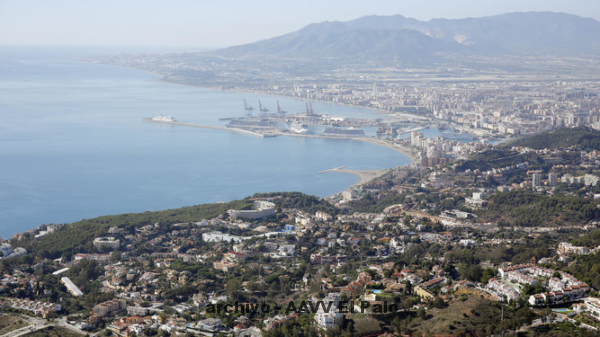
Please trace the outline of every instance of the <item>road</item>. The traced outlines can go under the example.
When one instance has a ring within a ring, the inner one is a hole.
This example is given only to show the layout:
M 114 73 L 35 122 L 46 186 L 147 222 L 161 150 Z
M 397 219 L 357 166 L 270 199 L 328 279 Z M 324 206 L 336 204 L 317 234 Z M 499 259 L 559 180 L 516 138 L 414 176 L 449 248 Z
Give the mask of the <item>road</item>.
M 59 318 L 55 321 L 51 322 L 47 320 L 33 317 L 25 316 L 18 316 L 31 324 L 21 329 L 18 329 L 2 336 L 4 337 L 16 337 L 23 336 L 29 333 L 47 328 L 52 326 L 61 327 L 82 335 L 85 335 L 87 332 L 81 330 L 75 326 L 68 323 L 67 322 L 65 317 Z
M 16 337 L 25 335 L 34 331 L 44 329 L 50 326 L 52 326 L 48 324 L 31 324 L 27 326 L 17 330 L 15 330 L 11 332 L 4 335 L 2 336 L 9 337 Z

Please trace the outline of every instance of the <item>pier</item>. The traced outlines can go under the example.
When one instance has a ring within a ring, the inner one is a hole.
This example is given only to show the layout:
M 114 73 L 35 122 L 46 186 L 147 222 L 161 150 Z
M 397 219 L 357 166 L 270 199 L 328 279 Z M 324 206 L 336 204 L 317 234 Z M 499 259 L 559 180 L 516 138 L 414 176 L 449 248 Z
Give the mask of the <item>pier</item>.
M 231 127 L 219 126 L 182 122 L 158 121 L 150 118 L 145 118 L 143 121 L 167 124 L 186 126 L 209 129 L 220 130 L 224 130 L 263 138 L 267 137 L 282 136 L 304 138 L 331 139 L 339 139 L 360 141 L 370 143 L 389 148 L 397 152 L 410 158 L 413 163 L 419 163 L 421 160 L 420 155 L 412 152 L 410 148 L 403 147 L 380 139 L 365 136 L 357 137 L 338 135 L 337 136 L 318 134 L 319 135 L 303 134 L 297 134 L 286 132 L 269 131 L 263 133 Z M 333 171 L 340 171 L 344 167 L 323 171 L 323 173 Z
M 238 129 L 240 128 L 234 128 L 222 126 L 217 126 L 201 124 L 184 122 L 159 121 L 155 120 L 151 118 L 146 118 L 142 121 L 150 122 L 166 124 L 186 126 L 209 129 L 220 130 L 224 130 L 250 135 L 259 137 L 264 138 L 265 134 L 260 133 L 248 130 Z

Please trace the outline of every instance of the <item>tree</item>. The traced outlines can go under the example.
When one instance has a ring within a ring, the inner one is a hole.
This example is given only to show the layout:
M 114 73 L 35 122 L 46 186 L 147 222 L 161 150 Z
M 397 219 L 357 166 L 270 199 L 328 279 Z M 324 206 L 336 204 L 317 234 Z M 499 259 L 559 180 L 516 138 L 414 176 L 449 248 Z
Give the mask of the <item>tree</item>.
M 345 335 L 349 336 L 353 336 L 355 331 L 354 324 L 352 321 L 350 321 L 347 326 L 345 333 Z
M 404 293 L 408 295 L 412 294 L 412 283 L 409 281 L 407 281 L 405 288 Z
M 402 321 L 399 316 L 395 316 L 391 323 L 391 326 L 393 330 L 396 335 L 401 335 L 402 329 Z
M 111 253 L 111 261 L 114 263 L 119 262 L 121 260 L 122 252 L 118 250 L 116 250 Z
M 442 298 L 438 297 L 436 297 L 432 303 L 431 305 L 434 309 L 435 308 L 441 309 L 447 307 L 447 305 Z
M 471 265 L 467 267 L 466 267 L 463 272 L 463 276 L 468 280 L 475 282 L 479 282 L 482 279 L 483 273 L 481 266 L 477 265 Z

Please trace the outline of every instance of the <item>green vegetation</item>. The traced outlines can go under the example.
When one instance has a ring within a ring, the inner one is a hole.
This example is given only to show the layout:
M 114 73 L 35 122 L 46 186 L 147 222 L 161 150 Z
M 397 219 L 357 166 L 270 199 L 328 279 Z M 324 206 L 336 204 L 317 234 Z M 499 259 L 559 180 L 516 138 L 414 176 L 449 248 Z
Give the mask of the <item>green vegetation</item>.
M 585 337 L 600 336 L 600 332 L 596 331 L 592 331 L 581 327 L 577 327 L 570 323 L 553 323 L 551 324 L 538 326 L 526 332 L 520 332 L 518 336 L 527 337 L 531 336 L 542 337 L 571 337 L 575 336 L 580 337 Z
M 452 299 L 445 308 L 434 308 L 426 312 L 423 311 L 415 316 L 411 315 L 403 319 L 394 319 L 391 324 L 393 332 L 421 336 L 438 335 L 469 336 L 473 335 L 486 336 L 517 330 L 521 326 L 531 323 L 535 318 L 535 314 L 527 308 L 521 308 L 505 307 L 503 316 L 500 303 L 488 301 L 475 295 L 464 295 L 457 299 Z
M 134 213 L 99 217 L 92 219 L 86 219 L 64 227 L 60 230 L 44 237 L 36 244 L 24 245 L 28 250 L 35 252 L 37 256 L 54 259 L 60 257 L 65 253 L 70 256 L 82 252 L 93 252 L 93 238 L 106 235 L 109 228 L 114 226 L 122 228 L 129 232 L 133 232 L 135 228 L 150 224 L 158 223 L 167 225 L 177 223 L 190 222 L 205 218 L 212 218 L 224 213 L 229 209 L 245 209 L 252 206 L 251 199 L 246 199 L 220 204 L 204 204 L 176 209 L 153 212 Z
M 328 202 L 315 196 L 305 194 L 298 192 L 276 192 L 272 193 L 260 193 L 253 196 L 255 198 L 275 198 L 274 202 L 275 202 L 277 206 L 283 209 L 289 209 L 294 208 L 308 212 L 313 214 L 318 211 L 325 212 L 334 215 L 338 213 L 338 209 Z
M 393 192 L 389 193 L 382 198 L 376 198 L 369 194 L 364 197 L 360 199 L 351 201 L 349 204 L 350 207 L 355 210 L 361 212 L 369 212 L 378 213 L 382 211 L 387 207 L 391 205 L 397 204 L 404 203 L 406 199 L 406 196 L 398 193 Z
M 0 314 L 0 336 L 4 335 L 12 331 L 17 330 L 28 325 L 28 323 L 17 317 L 10 315 L 4 314 Z
M 362 314 L 356 314 L 352 316 L 352 319 L 346 322 L 346 326 L 345 331 L 351 333 L 352 333 L 356 336 L 369 335 L 376 334 L 381 331 L 381 322 L 373 317 L 368 315 Z
M 592 248 L 596 247 L 600 245 L 600 230 L 596 230 L 594 231 L 588 235 L 584 235 L 578 238 L 572 240 L 571 243 L 577 246 L 585 246 L 591 248 Z
M 551 132 L 546 132 L 533 136 L 520 139 L 503 145 L 503 147 L 509 148 L 515 146 L 529 147 L 535 149 L 551 149 L 573 147 L 579 150 L 596 150 L 600 149 L 600 132 L 590 128 L 574 128 L 572 129 L 562 128 Z
M 490 220 L 499 221 L 509 225 L 518 226 L 546 226 L 557 225 L 581 224 L 600 217 L 600 210 L 594 201 L 573 196 L 546 196 L 536 194 L 530 191 L 522 190 L 517 190 L 504 193 L 500 193 L 496 194 L 491 198 L 487 208 L 479 212 L 479 216 Z
M 543 160 L 536 154 L 520 154 L 507 149 L 493 149 L 495 150 L 490 150 L 480 153 L 475 153 L 469 156 L 470 159 L 457 163 L 456 168 L 457 171 L 462 172 L 468 170 L 475 170 L 486 171 L 495 168 L 500 168 L 513 165 L 524 162 L 529 162 L 530 165 L 539 165 L 543 164 Z
M 293 320 L 288 320 L 284 322 L 281 326 L 264 332 L 263 336 L 268 337 L 276 337 L 299 336 L 314 337 L 319 336 L 313 320 L 313 315 L 304 314 L 306 315 L 300 315 L 297 319 Z
M 600 289 L 600 252 L 593 254 L 577 256 L 576 263 L 569 266 L 568 271 L 576 277 L 592 286 L 597 289 Z
M 58 327 L 48 327 L 48 328 L 41 330 L 37 331 L 24 335 L 26 337 L 76 337 L 83 336 L 83 335 L 73 332 L 70 330 L 64 328 Z
M 25 235 L 25 242 L 18 243 L 39 257 L 54 259 L 64 256 L 69 257 L 77 253 L 89 253 L 94 252 L 93 239 L 97 237 L 107 235 L 108 228 L 113 227 L 123 228 L 127 233 L 133 233 L 135 229 L 145 225 L 158 223 L 162 226 L 167 226 L 177 223 L 187 223 L 203 219 L 212 218 L 225 214 L 228 209 L 251 209 L 254 198 L 273 198 L 279 208 L 295 208 L 309 212 L 323 211 L 332 214 L 337 214 L 337 209 L 329 203 L 317 197 L 295 192 L 257 194 L 251 197 L 226 203 L 205 204 L 162 211 L 125 214 L 99 217 L 92 219 L 85 219 L 67 226 L 56 232 L 43 237 L 37 244 L 31 235 Z

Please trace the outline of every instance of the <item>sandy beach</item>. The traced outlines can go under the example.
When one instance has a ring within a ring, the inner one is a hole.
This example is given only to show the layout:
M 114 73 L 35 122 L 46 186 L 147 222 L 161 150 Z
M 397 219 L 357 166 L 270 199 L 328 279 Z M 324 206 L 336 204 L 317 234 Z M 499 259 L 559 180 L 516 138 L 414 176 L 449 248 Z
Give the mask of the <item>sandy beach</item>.
M 356 175 L 360 180 L 344 190 L 346 191 L 358 186 L 365 184 L 382 176 L 394 168 L 377 170 L 349 170 L 344 167 L 339 168 L 335 168 L 324 171 L 321 173 L 334 172 L 338 172 Z M 351 139 L 370 143 L 389 148 L 410 158 L 412 164 L 418 164 L 421 160 L 418 155 L 413 152 L 408 148 L 404 146 L 398 146 L 381 139 L 371 138 L 353 138 Z M 340 193 L 336 193 L 328 198 L 334 197 Z
M 358 170 L 336 169 L 332 169 L 327 172 L 339 172 L 343 173 L 352 174 L 359 178 L 358 182 L 349 187 L 350 188 L 357 186 L 362 185 L 371 181 L 383 175 L 392 169 L 372 170 Z
M 389 148 L 397 152 L 406 156 L 411 160 L 412 164 L 419 164 L 421 160 L 419 156 L 413 152 L 408 148 L 404 146 L 395 145 L 387 141 L 381 139 L 373 138 L 368 138 L 352 138 L 355 140 L 366 142 Z

